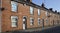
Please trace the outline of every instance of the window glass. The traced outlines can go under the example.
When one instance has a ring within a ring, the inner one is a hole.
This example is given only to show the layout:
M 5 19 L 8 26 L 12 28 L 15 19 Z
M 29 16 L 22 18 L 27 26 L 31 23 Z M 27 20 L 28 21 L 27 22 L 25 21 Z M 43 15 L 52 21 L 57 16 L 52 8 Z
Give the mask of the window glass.
M 48 16 L 48 12 L 46 12 L 46 16 Z
M 17 12 L 17 2 L 11 1 L 11 11 L 16 12 Z
M 34 19 L 32 18 L 30 18 L 30 25 L 34 25 Z
M 16 16 L 11 16 L 12 27 L 17 27 L 18 17 Z
M 30 14 L 33 14 L 33 7 L 30 7 Z
M 38 15 L 40 15 L 40 9 L 38 9 Z
M 38 25 L 40 25 L 40 18 L 38 18 Z

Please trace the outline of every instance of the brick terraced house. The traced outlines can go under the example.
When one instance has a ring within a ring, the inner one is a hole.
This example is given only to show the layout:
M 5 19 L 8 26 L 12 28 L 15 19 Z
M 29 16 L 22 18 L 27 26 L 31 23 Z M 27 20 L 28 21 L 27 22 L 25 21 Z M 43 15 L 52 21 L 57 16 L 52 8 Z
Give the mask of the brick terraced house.
M 0 32 L 5 32 L 15 30 L 24 30 L 32 28 L 40 28 L 44 27 L 49 26 L 59 25 L 60 23 L 60 13 L 56 11 L 54 12 L 52 8 L 48 9 L 45 7 L 43 3 L 42 4 L 41 6 L 37 5 L 32 2 L 32 0 L 0 0 Z

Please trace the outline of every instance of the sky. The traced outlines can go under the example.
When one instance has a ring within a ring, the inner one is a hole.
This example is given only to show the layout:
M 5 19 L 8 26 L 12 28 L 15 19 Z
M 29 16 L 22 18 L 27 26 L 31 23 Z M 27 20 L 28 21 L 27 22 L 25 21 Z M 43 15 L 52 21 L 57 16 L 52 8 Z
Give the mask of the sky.
M 60 0 L 32 0 L 32 2 L 38 5 L 41 5 L 43 1 L 45 5 L 45 7 L 49 9 L 49 8 L 53 8 L 54 11 L 57 10 L 57 12 L 60 12 Z

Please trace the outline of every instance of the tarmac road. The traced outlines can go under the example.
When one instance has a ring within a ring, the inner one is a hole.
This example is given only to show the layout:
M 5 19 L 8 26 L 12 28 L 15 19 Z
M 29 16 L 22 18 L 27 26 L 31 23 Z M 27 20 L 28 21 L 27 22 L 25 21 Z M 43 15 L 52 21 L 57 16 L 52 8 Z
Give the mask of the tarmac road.
M 60 33 L 60 26 L 58 26 L 56 27 L 50 28 L 45 30 L 39 31 L 28 32 L 22 31 L 15 31 L 11 33 Z

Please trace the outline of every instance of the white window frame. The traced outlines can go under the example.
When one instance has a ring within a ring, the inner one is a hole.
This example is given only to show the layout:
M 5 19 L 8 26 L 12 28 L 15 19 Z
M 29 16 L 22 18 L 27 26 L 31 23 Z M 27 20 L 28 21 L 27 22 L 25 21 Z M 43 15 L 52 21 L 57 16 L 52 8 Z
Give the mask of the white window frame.
M 18 8 L 17 10 L 18 6 L 18 3 L 13 1 L 11 1 L 11 11 L 16 12 L 17 12 Z
M 46 12 L 46 16 L 48 16 L 48 12 Z
M 11 26 L 13 27 L 17 27 L 18 20 L 18 17 L 16 16 L 11 16 Z M 15 21 L 15 17 L 17 20 L 17 21 Z
M 30 7 L 30 14 L 33 15 L 34 13 L 34 9 L 31 5 Z
M 48 23 L 48 19 L 46 19 L 46 23 Z
M 38 16 L 40 16 L 40 9 L 38 9 Z
M 34 25 L 34 18 L 30 17 L 30 25 Z M 32 21 L 32 19 L 33 19 L 33 20 Z
M 39 26 L 41 21 L 39 17 L 38 19 L 38 24 Z

